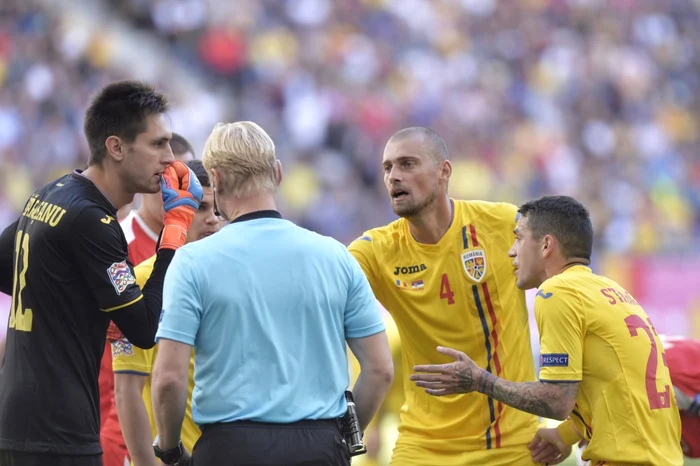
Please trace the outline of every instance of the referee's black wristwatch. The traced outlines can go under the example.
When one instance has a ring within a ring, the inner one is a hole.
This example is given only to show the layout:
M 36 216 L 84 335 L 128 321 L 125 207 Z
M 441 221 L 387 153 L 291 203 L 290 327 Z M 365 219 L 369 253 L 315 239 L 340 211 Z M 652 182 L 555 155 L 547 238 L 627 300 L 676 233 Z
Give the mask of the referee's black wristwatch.
M 161 450 L 158 445 L 158 438 L 157 436 L 153 444 L 153 447 L 155 455 L 161 462 L 167 465 L 178 466 L 182 457 L 184 454 L 184 447 L 181 440 L 178 442 L 177 446 L 169 450 L 165 451 Z

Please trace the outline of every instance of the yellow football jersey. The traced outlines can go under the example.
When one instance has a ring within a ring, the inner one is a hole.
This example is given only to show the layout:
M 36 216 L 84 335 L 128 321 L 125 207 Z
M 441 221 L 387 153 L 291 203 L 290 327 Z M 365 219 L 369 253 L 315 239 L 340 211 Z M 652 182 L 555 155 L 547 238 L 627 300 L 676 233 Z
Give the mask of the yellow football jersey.
M 466 353 L 482 367 L 499 376 L 512 381 L 535 381 L 535 373 L 524 293 L 516 288 L 512 260 L 506 255 L 514 240 L 517 208 L 512 204 L 454 200 L 453 222 L 439 243 L 432 245 L 414 241 L 406 219 L 400 219 L 386 226 L 368 231 L 348 248 L 361 265 L 377 298 L 392 315 L 400 334 L 402 353 L 402 368 L 406 377 L 413 372 L 413 365 L 449 363 L 453 361 L 436 351 L 439 345 L 455 348 Z M 397 444 L 411 444 L 438 451 L 466 452 L 526 444 L 532 440 L 538 426 L 538 417 L 504 405 L 479 393 L 435 398 L 405 378 L 404 382 L 405 404 L 402 410 Z
M 593 464 L 597 462 L 663 466 L 684 464 L 680 445 L 681 423 L 662 344 L 647 315 L 631 295 L 613 280 L 593 274 L 587 266 L 573 266 L 546 281 L 540 286 L 535 299 L 535 313 L 541 340 L 540 381 L 580 381 L 576 406 L 571 416 L 579 432 L 584 433 L 589 444 L 582 456 Z
M 117 373 L 121 372 L 142 374 L 147 377 L 143 392 L 143 398 L 151 425 L 153 440 L 157 434 L 155 419 L 153 413 L 151 393 L 151 375 L 157 352 L 157 344 L 153 349 L 145 350 L 135 347 L 127 340 L 112 342 L 113 371 Z M 189 368 L 189 379 L 186 412 L 181 434 L 181 439 L 186 449 L 191 453 L 197 440 L 201 437 L 201 432 L 197 425 L 192 421 L 191 403 L 194 386 L 194 352 L 192 352 Z M 137 265 L 134 269 L 137 283 L 142 290 L 152 271 L 155 263 L 156 255 Z

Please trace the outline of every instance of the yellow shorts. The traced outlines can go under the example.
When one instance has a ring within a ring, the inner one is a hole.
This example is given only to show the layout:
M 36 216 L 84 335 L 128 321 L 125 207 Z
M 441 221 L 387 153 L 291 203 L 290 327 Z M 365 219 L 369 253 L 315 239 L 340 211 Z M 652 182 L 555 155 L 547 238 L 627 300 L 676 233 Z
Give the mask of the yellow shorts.
M 533 466 L 537 464 L 533 462 L 530 452 L 526 445 L 514 446 L 488 450 L 467 452 L 449 452 L 433 450 L 411 445 L 397 444 L 393 452 L 390 465 L 395 466 L 513 466 Z

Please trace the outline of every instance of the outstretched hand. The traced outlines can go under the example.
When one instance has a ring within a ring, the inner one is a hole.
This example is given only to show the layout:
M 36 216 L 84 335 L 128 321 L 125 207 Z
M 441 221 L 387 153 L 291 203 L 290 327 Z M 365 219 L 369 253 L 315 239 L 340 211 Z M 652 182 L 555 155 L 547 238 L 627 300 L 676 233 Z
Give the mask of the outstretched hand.
M 410 380 L 414 381 L 417 386 L 425 388 L 426 393 L 436 396 L 442 396 L 460 393 L 468 393 L 476 390 L 483 377 L 484 370 L 479 367 L 464 353 L 451 348 L 439 346 L 437 351 L 454 359 L 454 362 L 438 365 L 420 365 L 414 366 L 414 374 L 410 375 Z

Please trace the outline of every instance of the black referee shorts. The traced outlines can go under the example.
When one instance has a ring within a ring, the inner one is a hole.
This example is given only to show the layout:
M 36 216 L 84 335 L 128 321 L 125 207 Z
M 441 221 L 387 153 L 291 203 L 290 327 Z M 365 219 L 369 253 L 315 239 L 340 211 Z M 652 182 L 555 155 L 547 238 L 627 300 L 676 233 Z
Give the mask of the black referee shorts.
M 103 466 L 102 455 L 76 456 L 54 455 L 0 450 L 0 466 L 45 466 L 49 465 L 54 466 Z
M 309 420 L 288 424 L 274 424 L 243 421 L 229 423 L 205 425 L 202 429 L 202 434 L 193 450 L 191 466 L 283 466 L 350 466 L 349 451 L 340 430 L 339 420 Z

